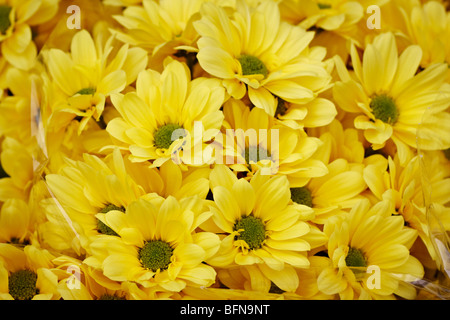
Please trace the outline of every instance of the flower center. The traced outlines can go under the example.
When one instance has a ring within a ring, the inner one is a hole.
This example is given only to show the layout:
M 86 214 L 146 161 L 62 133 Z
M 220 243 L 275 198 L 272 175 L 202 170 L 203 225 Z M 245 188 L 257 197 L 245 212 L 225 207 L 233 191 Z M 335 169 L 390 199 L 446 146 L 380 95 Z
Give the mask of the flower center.
M 450 160 L 450 148 L 449 148 L 445 150 L 443 150 L 444 155 L 447 160 Z
M 309 206 L 307 207 L 311 207 L 313 206 L 312 202 L 312 198 L 311 191 L 306 187 L 299 187 L 297 188 L 290 188 L 292 201 L 293 201 L 299 204 Z
M 139 250 L 139 259 L 141 263 L 144 268 L 149 269 L 155 272 L 160 269 L 161 270 L 167 269 L 170 263 L 173 252 L 173 248 L 166 242 L 159 240 L 153 240 L 145 243 L 144 247 Z
M 286 107 L 286 103 L 283 99 L 279 98 L 278 99 L 277 104 L 277 108 L 275 113 L 275 117 L 279 116 L 280 114 L 281 116 L 285 115 L 288 109 L 287 105 Z
M 260 219 L 250 215 L 242 218 L 234 224 L 233 230 L 239 232 L 239 235 L 234 240 L 242 240 L 246 242 L 251 250 L 261 248 L 266 236 L 264 223 Z
M 398 119 L 399 114 L 396 106 L 394 100 L 390 97 L 384 94 L 376 95 L 372 98 L 370 103 L 370 107 L 375 118 L 392 125 L 396 123 Z
M 8 29 L 11 25 L 11 22 L 9 17 L 12 9 L 13 8 L 7 5 L 0 5 L 0 32 L 3 34 L 5 34 Z
M 31 300 L 39 291 L 36 286 L 37 279 L 37 275 L 34 271 L 24 269 L 11 273 L 8 279 L 9 290 L 9 294 L 16 300 Z
M 91 87 L 87 88 L 84 88 L 78 91 L 76 94 L 85 95 L 94 95 L 96 91 L 96 89 Z
M 97 229 L 99 233 L 107 235 L 115 236 L 119 236 L 114 230 L 101 221 L 102 220 L 97 219 Z M 105 214 L 110 211 L 113 210 L 117 210 L 123 212 L 125 212 L 125 208 L 121 207 L 118 207 L 112 204 L 110 204 L 105 207 L 99 211 L 99 213 L 103 213 Z
M 255 57 L 250 55 L 244 55 L 246 54 L 239 56 L 238 61 L 240 62 L 242 69 L 242 74 L 245 75 L 250 75 L 261 74 L 265 77 L 267 76 L 268 72 L 267 68 L 266 67 L 262 61 Z
M 320 10 L 321 9 L 330 9 L 332 6 L 330 4 L 324 3 L 319 3 L 317 4 Z
M 271 159 L 270 152 L 269 154 L 268 150 L 265 150 L 261 147 L 257 146 L 249 146 L 251 147 L 246 147 L 244 153 L 244 157 L 247 164 L 260 162 L 258 161 L 262 160 L 269 160 Z
M 349 250 L 346 258 L 345 259 L 346 265 L 349 267 L 365 267 L 367 266 L 366 259 L 364 255 L 361 250 L 353 248 L 349 248 Z
M 181 125 L 175 124 L 168 124 L 161 126 L 154 134 L 154 143 L 157 148 L 166 149 L 168 149 L 172 143 L 172 142 L 176 140 L 172 136 L 174 131 L 178 129 L 182 129 Z M 181 134 L 177 139 L 183 137 Z

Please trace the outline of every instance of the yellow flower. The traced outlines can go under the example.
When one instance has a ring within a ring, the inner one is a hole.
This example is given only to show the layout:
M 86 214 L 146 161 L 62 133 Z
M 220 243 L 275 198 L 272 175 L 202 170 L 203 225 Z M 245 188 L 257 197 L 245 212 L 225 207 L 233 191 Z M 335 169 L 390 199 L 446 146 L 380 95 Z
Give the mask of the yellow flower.
M 65 300 L 131 300 L 133 293 L 132 286 L 119 283 L 111 280 L 104 276 L 101 270 L 90 267 L 85 264 L 80 260 L 72 257 L 62 255 L 53 260 L 56 267 L 54 271 L 58 276 L 59 280 L 58 287 L 58 291 L 61 295 L 61 298 Z
M 311 210 L 305 206 L 295 206 L 289 203 L 290 199 L 289 184 L 286 176 L 276 176 L 272 177 L 256 173 L 250 181 L 236 178 L 229 168 L 223 165 L 217 165 L 213 170 L 210 178 L 214 201 L 210 206 L 213 219 L 201 227 L 221 234 L 221 247 L 217 254 L 206 262 L 214 266 L 225 268 L 240 266 L 253 266 L 251 274 L 268 279 L 281 289 L 287 291 L 296 291 L 298 284 L 298 278 L 294 268 L 307 268 L 309 263 L 306 253 L 313 247 L 323 244 L 324 239 L 319 230 L 307 222 L 311 215 Z
M 292 186 L 304 186 L 311 178 L 325 175 L 328 171 L 322 162 L 312 157 L 321 145 L 319 138 L 310 137 L 302 130 L 297 130 L 276 122 L 275 120 L 261 109 L 257 108 L 250 109 L 240 100 L 231 99 L 225 103 L 223 110 L 228 130 L 222 139 L 224 153 L 226 157 L 225 163 L 231 162 L 230 167 L 235 171 L 244 173 L 249 179 L 255 173 L 262 168 L 269 174 L 286 175 Z
M 441 208 L 450 203 L 450 180 L 449 176 L 445 176 L 445 170 L 438 170 L 443 167 L 437 163 L 438 158 L 434 159 L 425 169 L 421 163 L 421 158 L 416 156 L 409 160 L 403 168 L 400 164 L 398 157 L 386 159 L 378 155 L 374 155 L 366 159 L 367 164 L 364 170 L 364 178 L 372 194 L 371 198 L 373 202 L 384 200 L 390 204 L 393 213 L 403 216 L 406 224 L 411 228 L 417 230 L 419 236 L 425 245 L 432 259 L 438 259 L 438 254 L 433 244 L 433 240 L 430 236 L 431 230 L 435 228 L 436 218 L 440 219 L 444 227 L 448 229 L 448 219 L 444 216 L 445 209 L 440 213 Z M 432 217 L 427 210 L 433 210 L 435 207 L 438 214 Z
M 318 278 L 318 289 L 328 295 L 339 295 L 341 299 L 391 299 L 397 296 L 408 299 L 414 299 L 417 290 L 407 282 L 423 278 L 424 272 L 423 267 L 419 261 L 411 255 L 409 250 L 417 236 L 417 232 L 413 229 L 404 226 L 404 219 L 400 216 L 392 216 L 387 202 L 380 202 L 372 206 L 368 200 L 363 200 L 353 208 L 347 216 L 337 216 L 328 220 L 324 227 L 324 232 L 328 237 L 327 249 L 332 265 L 322 271 Z
M 131 152 L 130 160 L 138 162 L 153 160 L 153 166 L 158 167 L 171 158 L 178 163 L 200 165 L 204 163 L 202 155 L 197 153 L 205 148 L 205 143 L 211 140 L 217 133 L 221 127 L 223 120 L 223 115 L 220 109 L 225 99 L 225 91 L 215 79 L 198 78 L 191 81 L 189 71 L 185 64 L 168 58 L 166 67 L 161 74 L 151 69 L 146 70 L 140 73 L 137 80 L 136 91 L 125 94 L 114 94 L 111 98 L 114 105 L 119 112 L 121 116 L 110 121 L 106 129 L 123 149 L 127 149 Z M 200 126 L 198 131 L 196 124 Z
M 405 30 L 402 30 L 411 43 L 419 45 L 423 53 L 422 58 L 420 63 L 421 67 L 425 68 L 435 63 L 445 62 L 450 64 L 450 45 L 448 41 L 450 34 L 450 13 L 446 9 L 444 4 L 437 1 L 427 1 L 429 2 L 412 7 L 408 13 L 408 8 L 403 8 L 403 17 L 405 20 Z
M 135 81 L 138 73 L 146 67 L 147 63 L 146 52 L 140 48 L 131 48 L 127 45 L 121 46 L 117 51 L 113 51 L 114 47 L 114 37 L 109 35 L 103 24 L 97 24 L 92 36 L 87 30 L 81 30 L 74 35 L 70 46 L 70 54 L 60 49 L 53 48 L 43 52 L 49 74 L 45 84 L 45 90 L 47 97 L 47 102 L 52 111 L 53 122 L 48 125 L 50 131 L 56 131 L 60 128 L 65 126 L 76 117 L 81 117 L 81 121 L 78 133 L 83 131 L 91 117 L 99 121 L 105 107 L 105 101 L 111 94 L 121 92 L 128 85 Z
M 230 95 L 237 99 L 241 99 L 247 93 L 252 104 L 264 110 L 270 115 L 274 116 L 277 108 L 277 97 L 291 103 L 302 104 L 308 103 L 314 100 L 318 93 L 326 89 L 332 79 L 323 62 L 324 52 L 323 48 L 307 48 L 315 34 L 281 20 L 278 5 L 273 1 L 264 1 L 255 8 L 251 8 L 243 1 L 237 1 L 236 10 L 231 18 L 224 9 L 211 3 L 205 3 L 201 9 L 202 19 L 193 23 L 200 36 L 197 42 L 199 50 L 197 56 L 199 63 L 204 70 L 213 76 L 224 80 L 223 84 Z
M 9 244 L 0 243 L 0 300 L 58 300 L 60 296 L 57 290 L 57 277 L 52 271 L 53 265 L 51 261 L 54 257 L 47 250 L 31 245 L 25 246 L 23 250 Z
M 313 26 L 330 31 L 343 32 L 363 18 L 364 7 L 357 1 L 335 0 L 307 0 L 302 3 L 298 0 L 283 0 L 281 5 L 283 16 L 287 20 L 300 25 L 306 29 L 310 28 Z
M 195 228 L 211 215 L 207 212 L 202 212 L 203 206 L 201 200 L 195 197 L 185 199 L 178 201 L 170 195 L 167 199 L 157 197 L 151 200 L 140 199 L 131 203 L 126 210 L 126 214 L 116 211 L 107 212 L 104 220 L 114 228 L 120 237 L 115 238 L 112 242 L 104 238 L 97 239 L 95 244 L 96 250 L 93 256 L 86 259 L 85 263 L 97 267 L 101 267 L 105 276 L 112 280 L 123 282 L 135 282 L 147 288 L 155 287 L 170 292 L 179 292 L 187 286 L 209 286 L 214 283 L 216 275 L 215 270 L 202 262 L 215 254 L 219 247 L 219 237 L 211 232 L 196 232 Z
M 367 186 L 363 178 L 363 172 L 364 166 L 361 164 L 350 163 L 344 159 L 338 159 L 326 165 L 329 173 L 321 177 L 313 178 L 309 183 L 301 187 L 293 187 L 291 184 L 291 199 L 296 204 L 305 205 L 312 208 L 314 212 L 314 217 L 312 221 L 319 224 L 324 224 L 328 218 L 334 215 L 340 214 L 343 210 L 352 208 L 357 203 L 364 198 L 363 193 L 366 190 Z
M 95 156 L 84 154 L 84 161 L 68 161 L 69 165 L 61 169 L 59 173 L 47 174 L 45 180 L 52 198 L 42 200 L 42 204 L 45 208 L 48 220 L 46 232 L 44 236 L 50 244 L 56 248 L 63 248 L 68 249 L 72 246 L 74 250 L 79 251 L 79 245 L 85 250 L 90 251 L 89 245 L 95 237 L 102 235 L 117 236 L 116 232 L 104 223 L 103 217 L 105 213 L 112 211 L 125 212 L 126 207 L 133 201 L 146 193 L 127 175 L 120 152 L 116 149 L 112 155 L 103 160 Z M 71 241 L 66 244 L 56 241 L 58 233 L 61 238 L 72 235 Z M 75 236 L 78 238 L 79 244 L 77 243 Z
M 58 4 L 59 0 L 27 0 L 23 1 L 9 0 L 5 0 L 0 3 L 0 36 L 1 52 L 7 61 L 17 68 L 27 70 L 31 69 L 36 64 L 37 49 L 35 44 L 32 39 L 32 27 L 36 26 L 50 20 L 55 15 L 58 10 Z
M 191 23 L 198 19 L 198 13 L 201 6 L 206 0 L 163 0 L 159 1 L 147 0 L 143 0 L 141 5 L 130 5 L 120 14 L 113 17 L 124 27 L 123 31 L 117 28 L 113 32 L 117 34 L 117 38 L 125 43 L 145 49 L 151 53 L 150 66 L 159 71 L 163 64 L 163 60 L 168 56 L 184 58 L 187 63 L 191 68 L 195 63 L 195 41 L 198 35 Z
M 411 153 L 416 147 L 416 132 L 420 125 L 422 133 L 421 146 L 423 150 L 440 150 L 448 148 L 450 144 L 449 127 L 450 114 L 445 111 L 450 104 L 450 86 L 444 82 L 447 74 L 447 64 L 435 64 L 416 74 L 422 56 L 421 49 L 417 46 L 410 46 L 402 52 L 399 58 L 393 33 L 385 33 L 376 37 L 372 44 L 368 45 L 364 52 L 363 61 L 361 62 L 356 48 L 352 45 L 351 54 L 354 71 L 354 77 L 347 71 L 340 60 L 336 59 L 338 72 L 342 81 L 337 82 L 333 88 L 333 94 L 337 103 L 344 111 L 357 114 L 353 122 L 356 129 L 363 130 L 366 140 L 371 143 L 374 150 L 383 148 L 388 140 L 392 140 L 396 147 L 401 163 L 405 163 Z

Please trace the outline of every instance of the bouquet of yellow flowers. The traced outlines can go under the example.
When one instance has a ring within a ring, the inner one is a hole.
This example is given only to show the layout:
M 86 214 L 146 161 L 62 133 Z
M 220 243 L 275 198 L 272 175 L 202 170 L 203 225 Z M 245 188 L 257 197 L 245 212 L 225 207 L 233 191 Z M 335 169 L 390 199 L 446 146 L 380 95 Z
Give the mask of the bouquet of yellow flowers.
M 448 1 L 423 0 L 0 0 L 0 298 L 20 300 L 158 300 L 265 300 L 450 299 L 450 249 L 450 10 Z

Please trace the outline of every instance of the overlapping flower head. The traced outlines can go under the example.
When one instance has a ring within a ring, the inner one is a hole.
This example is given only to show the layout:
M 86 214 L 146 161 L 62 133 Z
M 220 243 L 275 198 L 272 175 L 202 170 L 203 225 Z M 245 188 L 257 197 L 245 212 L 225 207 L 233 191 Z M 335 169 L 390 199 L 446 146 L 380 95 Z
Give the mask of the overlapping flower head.
M 104 0 L 71 2 L 66 0 L 0 1 L 0 299 L 33 299 L 98 300 L 143 299 L 446 299 L 447 280 L 444 260 L 450 223 L 450 75 L 449 62 L 450 12 L 444 1 L 392 0 L 369 1 L 259 0 Z

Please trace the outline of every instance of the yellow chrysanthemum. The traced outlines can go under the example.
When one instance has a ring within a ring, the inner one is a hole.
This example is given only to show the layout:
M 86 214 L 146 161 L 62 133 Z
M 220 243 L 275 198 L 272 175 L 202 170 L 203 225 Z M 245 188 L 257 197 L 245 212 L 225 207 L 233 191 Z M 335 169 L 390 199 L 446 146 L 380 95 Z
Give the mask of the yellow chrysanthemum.
M 260 169 L 267 170 L 266 174 L 286 175 L 292 186 L 301 186 L 305 184 L 313 177 L 323 176 L 327 173 L 327 169 L 321 161 L 313 159 L 312 155 L 316 152 L 321 145 L 321 141 L 316 138 L 310 137 L 302 130 L 293 129 L 277 122 L 261 109 L 257 108 L 250 109 L 240 100 L 231 99 L 225 103 L 223 109 L 227 129 L 222 139 L 223 151 L 225 158 L 224 163 L 229 165 L 234 170 L 245 174 L 249 178 Z
M 207 0 L 192 0 L 188 1 L 180 0 L 163 0 L 159 1 L 149 0 L 143 0 L 141 5 L 130 5 L 120 14 L 113 17 L 125 28 L 113 30 L 119 40 L 134 46 L 138 46 L 145 49 L 151 53 L 150 66 L 159 71 L 163 64 L 162 63 L 165 57 L 169 56 L 183 58 L 187 63 L 191 69 L 195 63 L 195 51 L 197 51 L 195 44 L 198 35 L 193 27 L 192 23 L 199 18 L 199 10 L 201 6 Z
M 100 269 L 95 269 L 84 264 L 79 259 L 63 255 L 53 260 L 56 267 L 54 271 L 59 277 L 58 290 L 63 300 L 132 300 L 135 293 L 140 291 L 131 285 L 123 284 L 111 280 L 104 276 Z
M 291 198 L 294 203 L 307 206 L 312 208 L 314 212 L 314 217 L 312 221 L 319 224 L 324 224 L 328 218 L 334 215 L 341 214 L 342 210 L 349 209 L 365 197 L 361 194 L 366 190 L 367 186 L 363 178 L 363 164 L 358 164 L 350 163 L 344 159 L 338 159 L 326 165 L 329 173 L 321 177 L 313 178 L 309 183 L 301 187 L 295 187 L 291 185 Z
M 323 244 L 320 231 L 306 221 L 311 217 L 312 210 L 305 206 L 293 206 L 290 202 L 289 182 L 285 176 L 270 177 L 256 173 L 250 181 L 236 178 L 229 168 L 223 165 L 217 165 L 213 170 L 210 178 L 214 201 L 210 206 L 213 220 L 201 227 L 221 234 L 221 247 L 217 254 L 206 262 L 214 266 L 225 268 L 240 266 L 254 266 L 259 276 L 269 279 L 268 283 L 270 288 L 270 281 L 283 290 L 292 292 L 296 290 L 298 285 L 298 278 L 295 271 L 296 267 L 304 268 L 310 266 L 306 254 L 311 248 Z
M 376 37 L 372 44 L 368 45 L 364 52 L 363 61 L 359 58 L 356 48 L 352 46 L 351 54 L 354 71 L 354 78 L 337 58 L 338 71 L 342 81 L 337 82 L 333 88 L 333 94 L 337 103 L 344 111 L 355 114 L 354 123 L 355 128 L 364 131 L 364 136 L 375 150 L 384 147 L 387 141 L 392 140 L 396 145 L 398 154 L 402 163 L 410 156 L 411 150 L 417 148 L 416 139 L 417 130 L 420 126 L 422 133 L 421 146 L 422 150 L 434 150 L 445 149 L 450 146 L 449 123 L 450 114 L 445 111 L 450 104 L 450 90 L 448 84 L 444 82 L 447 75 L 447 64 L 435 64 L 416 74 L 422 55 L 419 46 L 410 46 L 402 52 L 399 58 L 393 33 L 385 33 Z M 427 118 L 423 117 L 427 110 Z
M 353 208 L 349 215 L 337 217 L 328 221 L 324 228 L 325 233 L 329 239 L 327 245 L 328 253 L 333 265 L 323 270 L 318 278 L 318 289 L 327 294 L 338 295 L 342 299 L 391 299 L 397 296 L 408 299 L 414 299 L 417 290 L 407 282 L 423 278 L 423 268 L 420 262 L 415 257 L 411 256 L 409 250 L 417 236 L 417 231 L 404 226 L 404 219 L 400 216 L 392 216 L 385 202 L 380 202 L 372 207 L 368 200 L 363 200 Z
M 45 179 L 52 197 L 41 201 L 45 209 L 49 222 L 44 236 L 49 244 L 56 248 L 67 249 L 72 246 L 75 250 L 79 251 L 78 245 L 89 252 L 89 245 L 94 238 L 99 235 L 108 235 L 117 236 L 116 232 L 103 222 L 103 215 L 111 210 L 125 212 L 126 208 L 131 202 L 144 195 L 144 190 L 135 183 L 126 173 L 120 152 L 116 150 L 112 155 L 103 161 L 96 156 L 85 154 L 84 161 L 71 162 L 58 173 L 47 174 Z M 70 242 L 64 243 L 57 241 L 58 237 L 65 239 L 66 235 L 73 237 Z M 69 227 L 73 232 L 66 232 Z M 75 240 L 79 238 L 79 245 Z
M 216 272 L 212 267 L 202 263 L 215 253 L 219 247 L 219 237 L 211 232 L 196 232 L 195 229 L 211 215 L 207 212 L 202 212 L 203 206 L 201 200 L 195 197 L 178 201 L 171 196 L 166 199 L 162 198 L 155 198 L 151 200 L 140 199 L 131 203 L 127 208 L 126 214 L 116 211 L 106 213 L 105 220 L 119 235 L 112 242 L 105 238 L 96 240 L 94 255 L 86 259 L 85 263 L 97 267 L 101 267 L 105 276 L 112 280 L 123 282 L 135 282 L 147 288 L 155 287 L 170 292 L 179 292 L 187 286 L 210 286 L 215 282 Z
M 223 120 L 223 115 L 220 109 L 225 99 L 225 91 L 215 79 L 199 78 L 191 80 L 187 66 L 183 63 L 170 59 L 161 74 L 151 69 L 141 72 L 137 78 L 136 91 L 125 94 L 112 94 L 112 102 L 122 116 L 109 121 L 106 131 L 119 142 L 117 144 L 131 153 L 130 160 L 138 162 L 153 161 L 153 166 L 158 167 L 171 158 L 178 163 L 198 165 L 203 164 L 203 155 L 196 153 L 206 147 L 205 143 L 211 140 L 220 130 Z
M 439 217 L 431 217 L 427 212 L 429 205 L 438 206 L 444 206 L 450 202 L 450 177 L 443 175 L 446 170 L 438 170 L 442 167 L 434 161 L 433 165 L 426 168 L 422 168 L 419 155 L 411 158 L 403 168 L 400 164 L 398 157 L 386 159 L 380 156 L 375 155 L 368 158 L 366 167 L 364 170 L 364 178 L 374 198 L 372 202 L 384 200 L 389 202 L 393 213 L 402 215 L 407 225 L 417 231 L 420 238 L 426 246 L 432 259 L 438 259 L 438 257 L 430 233 L 430 227 L 431 219 L 440 219 L 444 227 L 448 228 L 448 220 L 445 216 Z
M 57 131 L 65 126 L 76 117 L 80 117 L 81 121 L 78 133 L 82 132 L 92 116 L 98 122 L 105 107 L 105 101 L 111 94 L 121 92 L 128 85 L 135 81 L 138 73 L 146 67 L 147 63 L 146 52 L 140 48 L 131 48 L 127 45 L 121 46 L 118 50 L 114 49 L 114 37 L 109 35 L 102 24 L 98 24 L 92 35 L 86 30 L 81 30 L 74 35 L 71 44 L 69 53 L 53 48 L 43 52 L 48 69 L 49 79 L 46 79 L 45 88 L 47 102 L 51 110 L 51 122 L 47 125 L 49 131 Z
M 58 300 L 60 296 L 57 290 L 57 277 L 52 271 L 53 265 L 51 261 L 54 257 L 47 250 L 31 245 L 25 246 L 23 250 L 16 247 L 10 244 L 0 243 L 0 300 Z
M 360 1 L 331 0 L 308 0 L 304 1 L 294 0 L 283 0 L 281 3 L 281 8 L 284 19 L 300 25 L 307 29 L 315 26 L 324 30 L 341 32 L 345 31 L 351 26 L 357 23 L 363 16 L 364 9 Z
M 247 92 L 251 102 L 257 107 L 263 109 L 270 115 L 274 116 L 277 108 L 277 97 L 291 103 L 304 104 L 313 101 L 319 93 L 327 88 L 331 79 L 323 61 L 324 53 L 324 48 L 307 48 L 314 36 L 314 32 L 308 32 L 301 27 L 293 26 L 286 22 L 281 20 L 278 5 L 273 1 L 264 1 L 254 8 L 250 7 L 243 1 L 237 1 L 236 10 L 232 16 L 228 15 L 225 9 L 211 3 L 204 4 L 201 9 L 202 19 L 193 23 L 200 36 L 197 42 L 199 50 L 197 56 L 199 63 L 204 70 L 213 76 L 223 80 L 223 85 L 234 98 L 241 99 Z
M 20 69 L 27 70 L 31 69 L 36 64 L 37 48 L 32 39 L 32 28 L 49 20 L 55 15 L 58 10 L 58 4 L 59 0 L 27 0 L 23 1 L 11 0 L 4 0 L 0 2 L 0 35 L 1 53 L 9 63 Z
M 419 45 L 423 53 L 420 65 L 423 69 L 435 63 L 439 63 L 443 62 L 450 63 L 450 45 L 448 39 L 450 36 L 450 14 L 443 4 L 438 1 L 429 1 L 423 4 L 414 6 L 409 12 L 405 9 L 402 11 L 406 26 L 406 30 L 402 30 L 410 41 L 414 44 Z

